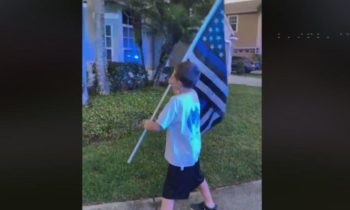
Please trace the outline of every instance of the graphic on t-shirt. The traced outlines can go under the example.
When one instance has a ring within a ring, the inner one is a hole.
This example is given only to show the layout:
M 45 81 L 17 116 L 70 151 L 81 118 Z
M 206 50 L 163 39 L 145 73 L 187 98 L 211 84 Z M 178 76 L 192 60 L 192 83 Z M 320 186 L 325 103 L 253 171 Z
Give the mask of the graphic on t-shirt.
M 187 121 L 187 126 L 190 131 L 192 135 L 197 136 L 195 135 L 199 135 L 200 117 L 200 112 L 198 107 L 197 106 L 193 106 L 190 111 Z

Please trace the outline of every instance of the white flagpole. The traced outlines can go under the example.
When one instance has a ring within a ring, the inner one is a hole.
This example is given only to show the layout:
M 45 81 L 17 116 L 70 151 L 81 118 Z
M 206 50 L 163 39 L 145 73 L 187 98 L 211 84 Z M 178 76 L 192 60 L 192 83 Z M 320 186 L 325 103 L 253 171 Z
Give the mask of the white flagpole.
M 144 138 L 145 134 L 147 133 L 147 129 L 144 129 L 144 130 L 138 141 L 131 154 L 127 162 L 130 164 L 133 158 L 133 157 L 137 151 Z M 151 118 L 152 122 L 161 105 L 165 98 L 165 97 L 169 91 L 171 86 L 169 84 L 163 95 L 154 112 Z

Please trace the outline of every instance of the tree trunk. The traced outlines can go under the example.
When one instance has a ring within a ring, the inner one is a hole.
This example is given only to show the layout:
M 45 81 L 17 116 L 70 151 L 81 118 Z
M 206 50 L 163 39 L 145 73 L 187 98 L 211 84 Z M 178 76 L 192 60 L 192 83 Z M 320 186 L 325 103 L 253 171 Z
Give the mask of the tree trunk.
M 95 57 L 96 69 L 99 90 L 98 92 L 103 95 L 107 95 L 111 92 L 110 91 L 109 83 L 107 79 L 107 62 L 105 46 L 105 33 L 104 12 L 104 0 L 94 0 L 95 12 L 96 35 Z
M 171 41 L 166 41 L 165 45 L 164 43 L 163 45 L 161 49 L 162 49 L 161 55 L 160 57 L 160 61 L 156 69 L 156 71 L 153 78 L 153 86 L 159 86 L 160 78 L 160 77 L 162 73 L 166 63 L 176 43 L 177 42 Z

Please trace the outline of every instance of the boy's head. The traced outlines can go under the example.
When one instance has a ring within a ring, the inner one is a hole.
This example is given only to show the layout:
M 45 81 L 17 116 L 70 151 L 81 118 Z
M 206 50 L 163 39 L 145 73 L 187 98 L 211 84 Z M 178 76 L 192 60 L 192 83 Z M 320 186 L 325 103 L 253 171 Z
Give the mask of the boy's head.
M 199 79 L 200 75 L 200 72 L 196 66 L 197 65 L 195 65 L 189 61 L 185 61 L 187 62 L 180 63 L 175 66 L 175 71 L 173 75 L 169 80 L 169 83 L 173 86 L 177 86 L 181 85 L 186 88 L 193 88 Z M 176 82 L 180 82 L 182 84 L 176 84 Z

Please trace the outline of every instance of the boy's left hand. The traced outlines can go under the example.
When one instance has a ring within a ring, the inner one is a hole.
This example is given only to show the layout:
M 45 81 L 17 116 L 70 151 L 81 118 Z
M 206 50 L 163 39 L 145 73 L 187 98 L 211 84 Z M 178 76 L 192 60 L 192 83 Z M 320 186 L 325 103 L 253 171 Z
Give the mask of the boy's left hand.
M 159 131 L 161 130 L 159 125 L 155 122 L 151 120 L 147 119 L 145 120 L 143 120 L 143 127 L 148 130 L 155 131 Z
M 143 127 L 148 130 L 150 130 L 151 126 L 152 128 L 153 121 L 148 119 L 144 119 L 146 120 L 143 120 Z

